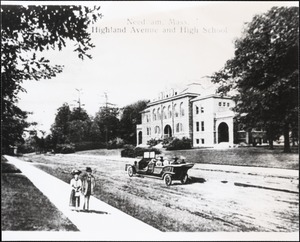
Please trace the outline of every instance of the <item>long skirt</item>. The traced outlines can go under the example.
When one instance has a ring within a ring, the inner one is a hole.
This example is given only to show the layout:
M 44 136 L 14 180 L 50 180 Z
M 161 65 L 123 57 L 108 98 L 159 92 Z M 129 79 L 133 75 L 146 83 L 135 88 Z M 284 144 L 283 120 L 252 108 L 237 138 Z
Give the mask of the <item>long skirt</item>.
M 76 191 L 72 190 L 70 195 L 70 199 L 69 206 L 75 207 L 76 205 L 76 201 L 75 192 Z

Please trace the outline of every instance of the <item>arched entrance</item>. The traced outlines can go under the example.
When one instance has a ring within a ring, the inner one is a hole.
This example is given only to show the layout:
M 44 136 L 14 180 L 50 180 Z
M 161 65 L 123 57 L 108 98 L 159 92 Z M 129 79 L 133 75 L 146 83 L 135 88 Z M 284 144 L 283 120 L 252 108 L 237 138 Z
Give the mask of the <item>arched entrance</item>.
M 164 138 L 172 137 L 172 130 L 170 125 L 166 125 L 164 129 Z
M 218 127 L 218 143 L 223 142 L 229 142 L 229 138 L 228 125 L 224 122 L 222 122 Z
M 142 132 L 141 130 L 138 134 L 138 144 L 142 144 Z

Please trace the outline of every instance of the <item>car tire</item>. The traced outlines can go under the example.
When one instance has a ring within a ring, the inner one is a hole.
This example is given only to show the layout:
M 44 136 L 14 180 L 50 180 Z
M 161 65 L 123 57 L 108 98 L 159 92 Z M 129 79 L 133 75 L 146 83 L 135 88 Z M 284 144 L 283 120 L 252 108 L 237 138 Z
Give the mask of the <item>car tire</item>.
M 129 166 L 127 170 L 127 172 L 130 178 L 131 177 L 133 176 L 133 167 L 131 166 Z
M 170 174 L 166 174 L 164 177 L 164 181 L 167 186 L 170 186 L 172 183 L 172 178 Z
M 188 176 L 186 173 L 182 179 L 181 178 L 181 183 L 184 184 L 186 184 L 188 180 Z

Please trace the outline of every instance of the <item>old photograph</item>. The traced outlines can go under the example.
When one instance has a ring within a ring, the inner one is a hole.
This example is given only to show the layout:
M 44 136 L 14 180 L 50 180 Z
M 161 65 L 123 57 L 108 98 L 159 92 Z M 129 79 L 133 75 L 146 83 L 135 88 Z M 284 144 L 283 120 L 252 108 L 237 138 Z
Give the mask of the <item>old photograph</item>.
M 6 241 L 233 241 L 299 241 L 299 44 L 299 4 L 294 1 L 258 1 L 252 2 L 208 1 L 2 1 L 1 10 L 1 222 L 2 239 Z

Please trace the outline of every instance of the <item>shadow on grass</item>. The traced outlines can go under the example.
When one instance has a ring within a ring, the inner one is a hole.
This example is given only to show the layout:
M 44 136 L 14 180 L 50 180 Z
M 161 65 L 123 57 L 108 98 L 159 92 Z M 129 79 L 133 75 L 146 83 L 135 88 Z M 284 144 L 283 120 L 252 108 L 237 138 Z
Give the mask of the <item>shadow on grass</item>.
M 203 178 L 197 177 L 190 177 L 189 181 L 188 182 L 189 184 L 198 183 L 204 183 L 207 181 Z
M 80 212 L 89 213 L 104 214 L 108 214 L 108 212 L 93 210 L 80 210 Z

